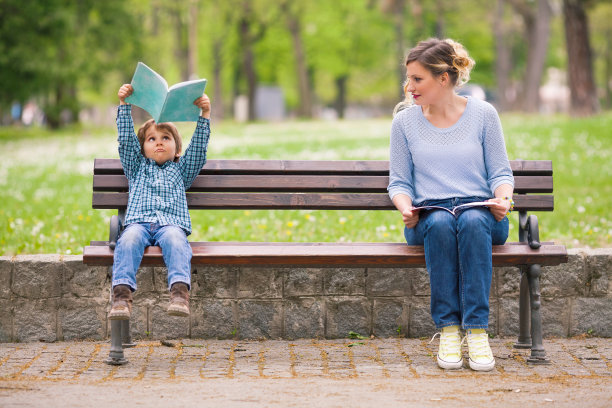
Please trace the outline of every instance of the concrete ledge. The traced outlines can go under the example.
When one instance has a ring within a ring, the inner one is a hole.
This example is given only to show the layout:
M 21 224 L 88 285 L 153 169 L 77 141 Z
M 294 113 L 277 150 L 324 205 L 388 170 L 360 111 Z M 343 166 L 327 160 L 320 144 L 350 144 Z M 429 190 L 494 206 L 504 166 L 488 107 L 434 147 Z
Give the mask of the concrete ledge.
M 422 268 L 330 268 L 194 267 L 192 274 L 192 315 L 189 319 L 169 317 L 165 311 L 169 299 L 165 268 L 143 267 L 139 272 L 131 327 L 134 338 L 158 339 L 167 338 L 284 338 L 342 338 L 352 331 L 365 335 L 421 337 L 430 335 L 436 330 L 429 314 L 429 288 L 427 272 Z M 0 258 L 0 342 L 18 342 L 92 339 L 99 340 L 107 338 L 111 332 L 108 319 L 110 281 L 108 268 L 83 265 L 81 256 L 30 255 Z M 544 335 L 567 337 L 585 333 L 602 337 L 612 337 L 612 249 L 569 249 L 569 264 L 543 268 L 541 284 Z M 514 337 L 518 332 L 518 299 L 520 271 L 516 268 L 495 268 L 491 292 L 490 333 Z

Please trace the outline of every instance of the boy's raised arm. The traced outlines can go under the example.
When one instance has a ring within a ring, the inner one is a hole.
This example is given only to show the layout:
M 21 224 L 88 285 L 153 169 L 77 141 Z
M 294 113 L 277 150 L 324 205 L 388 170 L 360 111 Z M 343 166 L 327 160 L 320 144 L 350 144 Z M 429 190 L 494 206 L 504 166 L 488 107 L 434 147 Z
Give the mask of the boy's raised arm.
M 210 132 L 211 102 L 207 95 L 203 93 L 203 96 L 192 102 L 202 110 L 191 141 L 179 163 L 186 188 L 189 187 L 206 162 L 206 155 Z
M 129 178 L 140 162 L 143 158 L 138 140 L 134 130 L 134 126 L 131 114 L 131 105 L 124 101 L 133 91 L 131 84 L 125 84 L 118 90 L 118 96 L 120 100 L 120 106 L 118 107 L 117 118 L 118 142 L 118 149 L 119 155 L 125 174 Z

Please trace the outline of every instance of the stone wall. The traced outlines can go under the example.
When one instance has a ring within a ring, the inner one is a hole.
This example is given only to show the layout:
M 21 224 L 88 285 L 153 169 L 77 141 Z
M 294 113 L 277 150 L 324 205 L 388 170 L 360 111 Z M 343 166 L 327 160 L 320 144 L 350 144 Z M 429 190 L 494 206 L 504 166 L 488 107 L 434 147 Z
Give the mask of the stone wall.
M 411 337 L 430 336 L 436 331 L 429 313 L 429 285 L 425 269 L 326 268 L 193 267 L 191 318 L 168 317 L 165 311 L 169 300 L 165 268 L 143 267 L 139 272 L 132 319 L 132 333 L 135 338 L 161 339 L 175 337 L 210 338 L 331 338 L 346 337 L 349 331 L 385 337 L 401 335 Z M 82 256 L 35 255 L 0 258 L 0 342 L 49 341 L 79 339 L 105 339 L 111 334 L 108 319 L 110 281 L 107 267 L 93 267 L 82 264 Z M 569 264 L 543 268 L 541 286 L 544 335 L 566 337 L 585 333 L 606 337 L 612 336 L 612 249 L 570 250 Z M 515 268 L 495 268 L 491 293 L 490 333 L 514 337 L 518 332 L 519 269 Z

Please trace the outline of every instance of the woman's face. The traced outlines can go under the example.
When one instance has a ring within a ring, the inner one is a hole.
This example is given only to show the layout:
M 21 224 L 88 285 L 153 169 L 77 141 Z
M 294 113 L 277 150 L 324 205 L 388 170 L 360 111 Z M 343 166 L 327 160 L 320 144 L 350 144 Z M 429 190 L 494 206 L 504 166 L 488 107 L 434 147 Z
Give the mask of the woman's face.
M 406 65 L 407 77 L 407 83 L 405 87 L 405 92 L 412 95 L 415 105 L 428 105 L 437 102 L 445 89 L 444 84 L 444 77 L 434 77 L 430 71 L 425 68 L 422 64 L 416 61 L 413 61 Z

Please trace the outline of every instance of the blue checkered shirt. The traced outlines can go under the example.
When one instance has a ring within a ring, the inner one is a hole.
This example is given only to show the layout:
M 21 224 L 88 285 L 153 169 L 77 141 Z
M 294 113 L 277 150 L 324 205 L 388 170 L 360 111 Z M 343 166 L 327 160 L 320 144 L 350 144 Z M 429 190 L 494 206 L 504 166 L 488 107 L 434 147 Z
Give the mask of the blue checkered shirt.
M 125 221 L 125 225 L 142 222 L 163 225 L 175 225 L 181 227 L 187 235 L 191 234 L 191 224 L 185 192 L 190 186 L 206 162 L 207 147 L 210 134 L 210 123 L 208 119 L 199 116 L 196 128 L 189 146 L 177 162 L 169 161 L 160 166 L 152 159 L 145 158 L 141 151 L 141 147 L 134 130 L 134 126 L 131 114 L 131 105 L 119 105 L 117 117 L 118 139 L 118 150 L 123 169 L 129 183 L 129 197 Z

